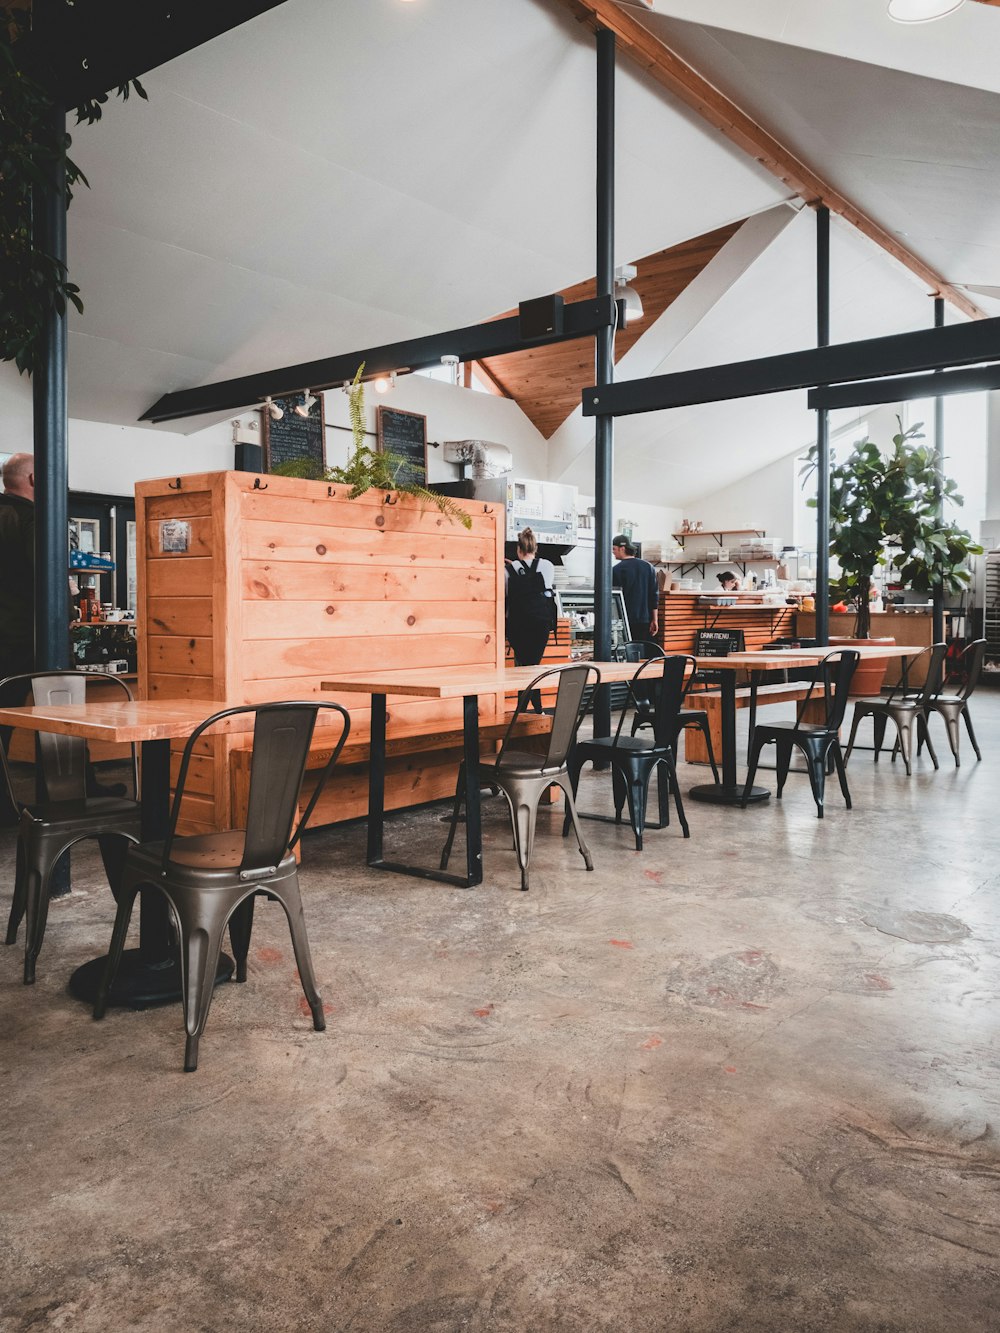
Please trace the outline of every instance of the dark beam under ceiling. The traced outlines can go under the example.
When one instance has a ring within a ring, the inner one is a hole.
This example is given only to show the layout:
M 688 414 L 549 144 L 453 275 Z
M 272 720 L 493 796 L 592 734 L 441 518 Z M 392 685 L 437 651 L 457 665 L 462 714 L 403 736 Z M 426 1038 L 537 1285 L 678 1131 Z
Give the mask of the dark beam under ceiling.
M 865 406 L 944 396 L 957 393 L 982 392 L 1000 389 L 1000 365 L 994 364 L 966 369 L 896 378 L 890 378 L 824 386 L 811 390 L 808 396 L 809 409 L 822 408 L 830 409 Z

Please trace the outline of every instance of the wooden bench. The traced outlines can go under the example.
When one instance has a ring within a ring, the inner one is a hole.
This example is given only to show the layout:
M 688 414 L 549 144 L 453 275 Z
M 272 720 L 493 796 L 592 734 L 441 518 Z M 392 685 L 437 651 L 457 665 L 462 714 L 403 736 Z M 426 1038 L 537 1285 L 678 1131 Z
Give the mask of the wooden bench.
M 386 744 L 385 809 L 394 810 L 453 795 L 459 766 L 463 756 L 463 731 L 461 725 L 391 724 Z M 368 767 L 370 756 L 370 730 L 360 727 L 352 731 L 310 821 L 311 828 L 364 816 L 368 808 Z M 232 806 L 238 825 L 247 809 L 252 741 L 248 738 L 230 752 L 230 777 Z M 317 734 L 310 749 L 300 800 L 304 809 L 336 743 L 340 730 L 335 726 Z M 479 730 L 482 754 L 494 753 L 510 722 L 510 713 L 481 716 Z M 552 717 L 540 714 L 521 717 L 514 734 L 529 747 L 550 732 Z
M 713 751 L 717 761 L 721 763 L 722 749 L 722 692 L 718 687 L 701 691 L 694 691 L 686 697 L 684 705 L 687 709 L 702 709 L 708 713 Z M 757 706 L 793 701 L 802 701 L 810 691 L 808 682 L 793 682 L 764 684 L 757 687 Z M 685 760 L 690 763 L 708 763 L 708 753 L 703 734 L 692 727 L 685 730 Z M 738 710 L 750 706 L 752 691 L 751 686 L 737 686 L 735 705 Z

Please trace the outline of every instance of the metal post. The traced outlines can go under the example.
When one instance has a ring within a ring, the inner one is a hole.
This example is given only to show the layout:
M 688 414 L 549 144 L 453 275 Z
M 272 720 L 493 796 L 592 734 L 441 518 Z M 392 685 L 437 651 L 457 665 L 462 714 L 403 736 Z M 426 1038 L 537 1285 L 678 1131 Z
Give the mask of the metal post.
M 935 493 L 935 516 L 938 524 L 943 523 L 944 516 L 943 505 L 944 443 L 944 396 L 938 395 L 934 401 Z M 932 642 L 937 643 L 944 641 L 944 590 L 939 583 L 933 588 L 932 621 Z M 944 327 L 945 301 L 938 295 L 934 300 L 934 328 Z
M 815 612 L 815 635 L 819 646 L 829 643 L 829 550 L 830 534 L 829 489 L 830 457 L 828 411 L 821 407 L 817 412 L 817 532 Z M 829 209 L 821 205 L 817 210 L 817 269 L 816 273 L 817 303 L 817 347 L 829 346 L 830 274 L 829 229 L 830 218 Z
M 597 32 L 596 185 L 596 256 L 597 296 L 613 293 L 614 240 L 614 182 L 615 72 L 616 40 L 614 32 L 600 28 Z M 613 416 L 604 415 L 596 417 L 595 440 L 595 617 L 594 652 L 598 661 L 611 658 L 611 557 L 613 486 Z M 614 375 L 614 328 L 609 326 L 596 334 L 596 383 L 598 387 L 612 383 Z M 594 736 L 609 737 L 611 728 L 610 687 L 602 687 L 598 692 L 594 709 Z

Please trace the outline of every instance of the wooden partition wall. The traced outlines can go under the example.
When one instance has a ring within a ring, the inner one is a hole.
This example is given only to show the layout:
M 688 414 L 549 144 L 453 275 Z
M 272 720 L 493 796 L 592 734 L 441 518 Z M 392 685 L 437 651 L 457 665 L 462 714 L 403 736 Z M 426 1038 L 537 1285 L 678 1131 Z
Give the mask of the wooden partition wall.
M 237 472 L 222 472 L 143 482 L 137 486 L 139 680 L 141 697 L 250 703 L 281 699 L 324 697 L 342 703 L 352 715 L 352 738 L 368 733 L 371 712 L 367 696 L 322 694 L 319 682 L 335 674 L 397 668 L 503 664 L 503 508 L 470 501 L 471 531 L 414 499 L 373 491 L 355 500 L 325 483 Z M 223 737 L 203 744 L 192 768 L 184 812 L 186 832 L 224 827 L 231 813 L 230 751 L 245 742 Z M 433 799 L 453 791 L 459 751 L 389 760 L 386 805 L 391 808 Z M 462 702 L 390 698 L 388 735 L 439 728 L 442 722 L 460 723 Z M 368 800 L 362 773 L 346 769 L 333 788 L 342 819 L 365 813 Z

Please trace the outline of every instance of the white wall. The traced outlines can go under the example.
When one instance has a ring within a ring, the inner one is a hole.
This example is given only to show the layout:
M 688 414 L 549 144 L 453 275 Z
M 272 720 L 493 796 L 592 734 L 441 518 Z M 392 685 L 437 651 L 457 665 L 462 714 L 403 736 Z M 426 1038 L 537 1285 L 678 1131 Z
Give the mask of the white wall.
M 800 464 L 796 461 L 803 450 L 799 450 L 738 481 L 703 496 L 689 504 L 685 514 L 692 522 L 701 521 L 706 531 L 754 529 L 792 543 L 795 524 L 797 475 Z

